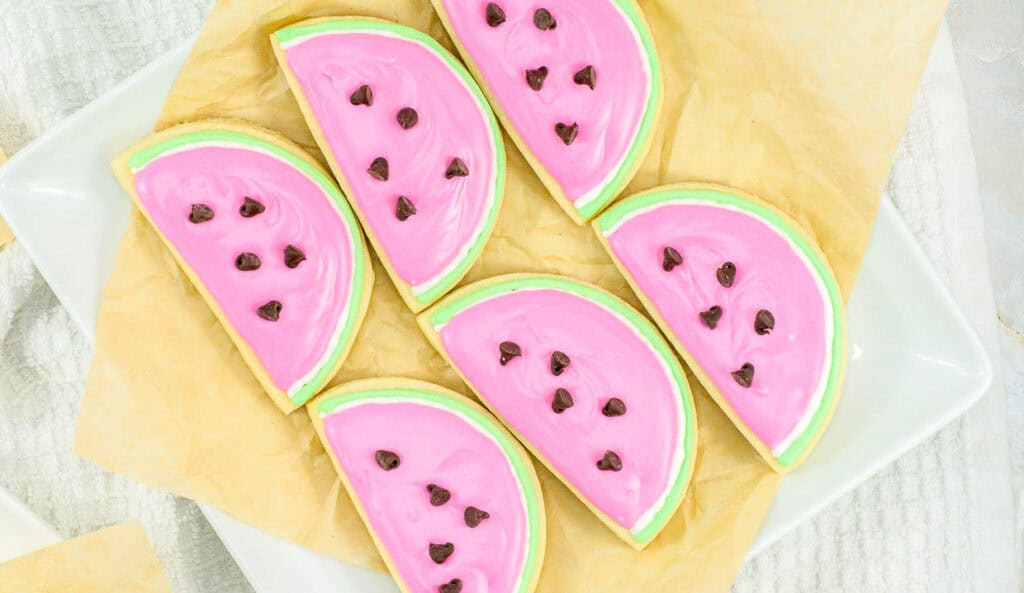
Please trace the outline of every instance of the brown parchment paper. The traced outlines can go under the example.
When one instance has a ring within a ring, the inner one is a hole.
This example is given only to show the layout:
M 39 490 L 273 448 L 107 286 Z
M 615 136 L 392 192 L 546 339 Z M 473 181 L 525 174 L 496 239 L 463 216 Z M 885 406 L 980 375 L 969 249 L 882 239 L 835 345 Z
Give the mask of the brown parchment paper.
M 706 180 L 736 187 L 766 198 L 809 227 L 831 260 L 845 294 L 849 294 L 871 229 L 879 197 L 946 0 L 649 0 L 640 2 L 652 27 L 665 70 L 666 102 L 654 146 L 629 190 L 635 191 L 670 182 Z M 82 455 L 144 482 L 210 504 L 267 531 L 317 551 L 378 569 L 383 566 L 304 414 L 282 416 L 262 392 L 228 338 L 155 235 L 137 213 L 123 242 L 101 309 L 94 356 L 75 445 Z M 778 480 L 693 380 L 700 433 L 696 471 L 686 498 L 666 530 L 643 552 L 634 552 L 612 535 L 547 472 L 538 466 L 548 508 L 548 547 L 540 593 L 592 593 L 632 591 L 726 592 L 776 492 Z M 206 117 L 239 117 L 273 128 L 312 149 L 314 144 L 272 55 L 267 36 L 277 28 L 314 15 L 366 15 L 395 20 L 428 32 L 452 47 L 427 0 L 222 0 L 214 9 L 164 108 L 159 127 Z M 466 282 L 508 272 L 551 272 L 592 281 L 639 305 L 588 228 L 574 225 L 550 197 L 509 142 L 507 193 L 500 223 Z M 385 374 L 424 379 L 470 394 L 425 341 L 378 263 L 377 277 L 369 312 L 351 356 L 334 383 Z
M 0 565 L 0 593 L 173 593 L 141 524 L 137 521 L 130 521 L 70 540 L 12 560 Z

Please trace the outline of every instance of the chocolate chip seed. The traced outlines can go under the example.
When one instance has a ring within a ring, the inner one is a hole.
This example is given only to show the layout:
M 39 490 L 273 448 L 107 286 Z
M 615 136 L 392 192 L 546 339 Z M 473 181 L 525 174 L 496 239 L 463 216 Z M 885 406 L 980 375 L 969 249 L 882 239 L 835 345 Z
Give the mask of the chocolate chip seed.
M 716 276 L 719 283 L 724 287 L 728 288 L 732 286 L 736 275 L 736 266 L 731 262 L 725 262 L 716 272 Z
M 417 213 L 417 211 L 413 203 L 405 196 L 400 196 L 396 203 L 395 215 L 398 220 L 403 222 Z
M 442 564 L 451 556 L 454 551 L 454 544 L 450 542 L 443 544 L 438 544 L 430 543 L 428 550 L 430 558 L 437 564 Z
M 257 309 L 258 316 L 266 320 L 275 322 L 279 320 L 280 314 L 282 310 L 283 306 L 281 302 L 276 300 L 271 300 Z
M 611 471 L 618 472 L 623 468 L 621 460 L 617 454 L 611 450 L 607 450 L 602 458 L 596 464 L 597 468 L 602 471 Z
M 391 451 L 385 450 L 377 450 L 375 453 L 375 459 L 377 463 L 383 470 L 388 471 L 394 470 L 395 468 L 399 467 L 401 460 L 397 454 Z
M 364 84 L 356 89 L 350 96 L 350 101 L 352 105 L 360 106 L 358 105 L 372 106 L 373 102 L 373 94 L 372 90 L 369 86 Z
M 191 211 L 189 215 L 189 221 L 194 224 L 199 224 L 214 219 L 214 211 L 207 204 L 196 203 L 191 205 Z
M 456 578 L 443 585 L 439 586 L 439 593 L 460 593 L 462 590 L 462 581 Z
M 239 212 L 244 218 L 251 218 L 264 212 L 266 208 L 263 204 L 249 197 L 245 197 L 243 205 L 240 207 Z
M 522 352 L 518 344 L 510 341 L 504 341 L 499 344 L 500 362 L 501 366 L 505 366 L 509 361 L 516 357 L 521 356 Z
M 428 484 L 427 489 L 430 494 L 430 505 L 437 507 L 445 504 L 451 499 L 451 494 L 449 490 L 435 484 Z
M 575 84 L 588 86 L 592 91 L 595 87 L 596 83 L 596 69 L 591 65 L 589 65 L 575 73 L 573 79 Z
M 755 332 L 759 335 L 765 335 L 770 333 L 775 328 L 775 320 L 773 315 L 769 310 L 761 309 L 756 315 L 754 326 Z
M 417 124 L 418 120 L 418 116 L 417 111 L 409 107 L 405 107 L 398 112 L 396 118 L 400 126 L 404 129 L 408 130 Z
M 664 271 L 669 272 L 673 270 L 676 267 L 682 264 L 683 258 L 679 251 L 672 247 L 665 247 L 663 251 L 663 258 L 662 267 Z
M 558 376 L 568 367 L 571 361 L 568 355 L 560 351 L 556 351 L 552 353 L 550 361 L 550 370 L 553 375 Z
M 292 269 L 297 268 L 301 263 L 307 259 L 303 251 L 293 245 L 289 244 L 284 250 L 284 261 L 287 268 Z
M 616 417 L 625 415 L 626 411 L 626 405 L 621 399 L 613 397 L 607 401 L 602 410 L 602 414 L 607 417 Z
M 557 22 L 547 9 L 541 8 L 534 12 L 533 22 L 538 29 L 546 31 L 547 30 L 554 30 L 557 26 Z
M 548 67 L 542 66 L 536 69 L 528 69 L 525 74 L 526 82 L 531 89 L 535 91 L 540 91 L 548 74 Z
M 753 365 L 750 363 L 745 363 L 737 370 L 732 372 L 731 375 L 738 384 L 745 388 L 749 388 L 751 385 L 755 370 Z
M 699 313 L 699 317 L 708 328 L 712 330 L 716 328 L 717 324 L 722 317 L 723 311 L 720 306 L 713 306 L 705 311 Z
M 377 157 L 372 162 L 367 171 L 370 176 L 381 181 L 387 181 L 389 177 L 389 163 L 384 157 Z
M 454 157 L 446 169 L 445 176 L 446 179 L 451 179 L 455 177 L 465 177 L 469 175 L 469 171 L 467 165 L 461 158 Z
M 489 513 L 473 506 L 468 506 L 464 512 L 464 520 L 467 526 L 471 528 L 476 528 L 484 520 L 490 517 Z
M 555 393 L 551 406 L 553 411 L 557 414 L 561 414 L 567 409 L 573 407 L 574 403 L 572 396 L 569 391 L 563 388 L 558 388 Z
M 244 252 L 236 257 L 235 266 L 239 271 L 251 271 L 259 269 L 261 266 L 261 261 L 258 255 L 250 252 Z
M 493 28 L 498 26 L 505 22 L 506 18 L 506 14 L 500 6 L 493 2 L 490 2 L 486 8 L 486 21 L 489 26 Z
M 555 127 L 555 132 L 565 145 L 570 145 L 574 142 L 578 135 L 579 129 L 579 124 L 575 122 L 568 126 L 563 123 L 557 123 Z

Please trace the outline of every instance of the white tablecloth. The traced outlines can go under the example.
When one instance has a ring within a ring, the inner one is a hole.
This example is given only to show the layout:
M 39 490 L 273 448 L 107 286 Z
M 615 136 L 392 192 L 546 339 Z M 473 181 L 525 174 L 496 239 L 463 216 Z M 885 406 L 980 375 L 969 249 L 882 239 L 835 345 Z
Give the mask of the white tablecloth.
M 734 588 L 743 592 L 1008 592 L 1017 590 L 1003 388 L 998 384 L 978 407 L 748 564 Z M 0 252 L 0 483 L 68 538 L 131 517 L 141 517 L 177 593 L 215 593 L 252 590 L 192 502 L 133 483 L 78 458 L 72 452 L 73 429 L 88 363 L 89 347 L 16 242 Z M 0 147 L 12 154 L 66 115 L 198 29 L 211 0 L 0 0 Z M 963 94 L 947 31 L 937 44 L 889 183 L 889 190 L 931 259 L 997 360 L 995 312 Z

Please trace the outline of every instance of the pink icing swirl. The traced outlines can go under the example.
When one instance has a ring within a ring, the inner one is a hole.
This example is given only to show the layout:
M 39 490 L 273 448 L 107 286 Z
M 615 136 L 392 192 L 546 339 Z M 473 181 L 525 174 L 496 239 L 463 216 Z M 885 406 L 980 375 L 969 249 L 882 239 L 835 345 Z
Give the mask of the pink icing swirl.
M 523 567 L 527 537 L 527 517 L 520 486 L 504 453 L 496 443 L 450 410 L 399 400 L 388 403 L 368 403 L 340 409 L 324 417 L 324 428 L 327 439 L 340 465 L 363 506 L 368 521 L 412 593 L 437 593 L 440 585 L 458 577 L 465 592 L 515 593 Z M 428 556 L 428 543 L 448 543 L 453 543 L 456 551 L 440 566 Z M 394 470 L 384 472 L 374 459 L 377 449 L 392 451 L 400 456 L 400 465 Z M 431 506 L 427 485 L 434 483 L 450 491 L 451 499 L 442 506 Z M 463 516 L 466 506 L 475 506 L 491 515 L 474 528 L 467 527 Z
M 542 31 L 533 24 L 534 11 L 545 5 L 523 0 L 499 1 L 507 20 L 497 28 L 488 26 L 485 16 L 488 0 L 442 0 L 457 36 L 472 58 L 512 125 L 571 201 L 593 198 L 619 169 L 635 140 L 652 86 L 646 54 L 632 25 L 612 0 L 560 0 L 546 5 L 558 24 L 555 29 Z M 556 123 L 579 123 L 579 134 L 569 147 L 554 133 Z M 549 72 L 540 91 L 535 91 L 526 83 L 525 70 L 546 66 Z M 597 81 L 594 89 L 574 83 L 574 74 L 587 66 L 595 67 Z
M 199 145 L 159 156 L 134 174 L 137 196 L 157 228 L 170 241 L 206 287 L 236 331 L 252 349 L 276 386 L 286 392 L 300 386 L 330 351 L 351 296 L 353 267 L 352 237 L 327 193 L 304 173 L 270 154 L 238 146 Z M 274 299 L 284 304 L 279 320 L 274 323 L 258 317 L 256 309 Z M 212 207 L 214 219 L 196 225 L 189 221 L 190 206 L 198 202 Z M 300 248 L 308 258 L 293 270 L 284 265 L 284 250 L 289 244 Z M 235 257 L 248 251 L 262 260 L 259 270 L 241 271 L 235 268 Z M 267 208 L 263 213 L 247 219 L 238 213 L 246 197 L 252 197 Z
M 830 320 L 825 320 L 826 300 L 819 283 L 790 241 L 759 218 L 732 208 L 690 203 L 670 203 L 630 217 L 607 236 L 614 253 L 681 342 L 750 430 L 773 449 L 789 438 L 820 392 L 830 353 Z M 668 273 L 661 268 L 663 249 L 671 245 L 683 255 L 683 263 Z M 765 336 L 755 332 L 754 321 L 760 309 L 771 311 L 776 327 Z M 750 388 L 743 388 L 730 374 L 749 361 L 756 369 Z M 715 271 L 729 260 L 737 267 L 733 285 L 727 288 L 718 282 Z M 714 331 L 703 325 L 698 313 L 717 305 L 724 311 Z
M 444 59 L 420 43 L 392 34 L 359 31 L 323 33 L 287 44 L 287 63 L 301 86 L 351 191 L 348 197 L 357 206 L 394 272 L 416 292 L 430 289 L 461 260 L 479 232 L 493 204 L 497 170 L 496 151 L 489 122 L 473 95 Z M 377 180 L 366 172 L 376 157 L 386 158 L 390 166 L 388 181 Z M 364 84 L 372 88 L 373 105 L 351 105 L 350 94 Z M 395 119 L 399 111 L 409 106 L 417 111 L 418 121 L 411 129 L 403 129 Z M 468 166 L 469 176 L 446 179 L 445 172 L 453 158 L 459 157 Z M 401 222 L 396 216 L 396 201 L 404 195 L 414 204 L 416 214 Z

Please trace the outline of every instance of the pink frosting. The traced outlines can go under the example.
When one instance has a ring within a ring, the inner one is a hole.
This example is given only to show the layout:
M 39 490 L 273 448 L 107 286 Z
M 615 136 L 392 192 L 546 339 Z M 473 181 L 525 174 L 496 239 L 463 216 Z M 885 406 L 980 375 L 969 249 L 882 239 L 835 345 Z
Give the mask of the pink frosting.
M 814 277 L 789 241 L 759 219 L 732 209 L 706 204 L 667 204 L 627 220 L 608 237 L 613 251 L 675 334 L 750 430 L 772 448 L 780 444 L 793 430 L 809 406 L 826 369 L 827 341 L 824 298 Z M 773 313 L 776 328 L 766 335 L 758 335 L 754 329 L 755 316 L 763 308 Z M 751 388 L 743 388 L 730 374 L 748 361 L 756 368 Z M 728 260 L 738 268 L 732 288 L 723 287 L 716 278 L 716 270 Z M 668 245 L 677 249 L 685 261 L 669 273 L 662 269 L 663 250 Z M 717 304 L 724 312 L 714 331 L 706 327 L 698 314 Z
M 249 344 L 276 386 L 286 391 L 317 367 L 329 350 L 350 294 L 353 269 L 351 237 L 327 194 L 305 174 L 275 157 L 248 148 L 201 145 L 160 156 L 135 174 L 136 193 L 157 228 L 164 234 L 199 277 L 242 339 Z M 208 222 L 193 224 L 188 220 L 193 202 L 211 206 L 216 216 Z M 259 255 L 262 266 L 255 271 L 239 271 L 235 266 L 235 258 L 244 251 Z M 279 320 L 273 323 L 257 316 L 257 309 L 272 299 L 283 303 Z M 290 244 L 300 248 L 308 259 L 293 270 L 285 266 L 283 250 Z M 238 212 L 247 195 L 266 206 L 264 213 L 247 219 Z M 159 303 L 154 303 L 154 314 L 159 314 Z
M 341 409 L 325 417 L 324 428 L 329 443 L 364 508 L 368 522 L 396 564 L 397 571 L 413 593 L 437 593 L 440 585 L 459 578 L 465 592 L 513 593 L 524 563 L 528 524 L 522 492 L 505 454 L 495 442 L 451 411 L 399 399 L 393 403 L 364 403 Z M 454 543 L 454 552 L 442 565 L 435 564 L 428 555 L 429 543 L 441 544 Z M 402 461 L 396 469 L 384 472 L 374 459 L 377 449 L 395 452 Z M 490 517 L 474 528 L 467 527 L 462 514 L 468 505 L 487 511 Z M 436 484 L 449 490 L 452 498 L 439 508 L 431 505 L 427 485 Z
M 496 172 L 496 151 L 488 121 L 466 85 L 443 59 L 418 42 L 386 34 L 367 32 L 346 32 L 315 35 L 287 48 L 287 63 L 302 87 L 333 154 L 353 193 L 348 196 L 359 208 L 398 277 L 414 287 L 434 281 L 462 258 L 488 212 L 488 195 L 493 192 Z M 385 157 L 389 163 L 389 179 L 384 183 L 366 173 L 376 157 Z M 351 105 L 350 95 L 364 83 L 372 88 L 373 102 L 371 107 Z M 404 194 L 414 205 L 418 213 L 403 222 L 395 217 L 396 200 Z M 400 128 L 395 115 L 406 106 L 418 112 L 418 124 L 407 130 Z M 444 175 L 453 157 L 461 158 L 468 166 L 469 176 L 446 179 Z
M 627 529 L 631 529 L 644 512 L 654 507 L 670 483 L 679 427 L 679 399 L 668 376 L 648 344 L 616 316 L 602 306 L 576 295 L 553 289 L 531 289 L 508 293 L 476 303 L 456 314 L 440 331 L 441 343 L 451 359 L 503 420 L 537 449 L 594 506 Z M 559 387 L 570 391 L 575 404 L 560 415 L 552 412 L 552 398 Z M 619 472 L 597 470 L 596 463 L 608 449 L 618 453 L 624 468 Z M 518 344 L 523 354 L 502 367 L 499 363 L 499 343 L 509 340 Z M 568 354 L 572 362 L 558 377 L 552 374 L 549 361 L 554 350 Z M 624 416 L 607 417 L 602 414 L 603 405 L 612 397 L 621 398 L 628 408 Z
M 485 17 L 488 0 L 442 0 L 458 38 L 473 59 L 513 126 L 572 202 L 603 185 L 610 174 L 617 171 L 634 140 L 649 97 L 650 76 L 646 69 L 647 59 L 631 25 L 612 0 L 561 0 L 547 4 L 523 0 L 498 0 L 508 19 L 498 27 L 490 28 Z M 541 31 L 532 23 L 535 9 L 546 6 L 558 24 L 554 30 Z M 556 123 L 579 123 L 578 137 L 569 147 L 553 132 Z M 546 66 L 549 71 L 541 91 L 534 91 L 526 83 L 525 70 Z M 596 89 L 574 83 L 573 74 L 589 65 L 596 67 Z

